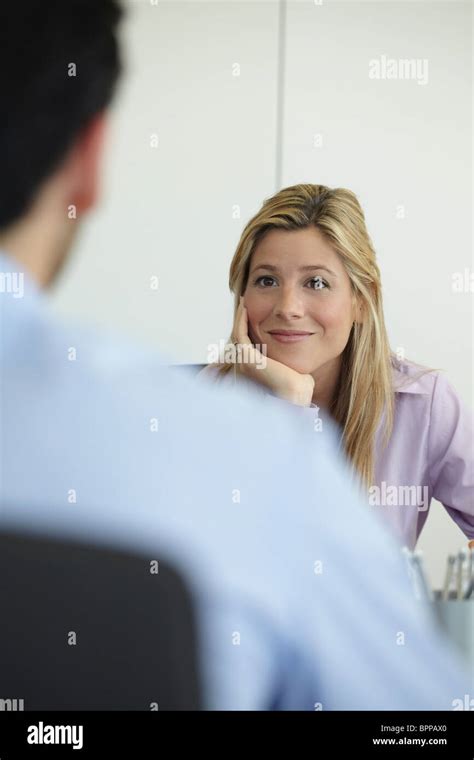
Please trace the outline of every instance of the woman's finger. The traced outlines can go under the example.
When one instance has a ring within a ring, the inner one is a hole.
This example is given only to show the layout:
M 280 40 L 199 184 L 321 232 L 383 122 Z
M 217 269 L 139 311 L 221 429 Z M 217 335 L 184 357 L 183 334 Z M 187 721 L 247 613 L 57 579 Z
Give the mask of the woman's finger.
M 231 336 L 232 342 L 238 342 L 239 326 L 240 319 L 241 315 L 242 305 L 242 297 L 240 297 L 239 303 L 234 317 L 234 321 Z
M 243 297 L 241 297 L 237 317 L 237 325 L 236 336 L 237 342 L 241 344 L 246 345 L 250 344 L 250 339 L 248 335 L 248 320 L 247 311 L 243 303 Z

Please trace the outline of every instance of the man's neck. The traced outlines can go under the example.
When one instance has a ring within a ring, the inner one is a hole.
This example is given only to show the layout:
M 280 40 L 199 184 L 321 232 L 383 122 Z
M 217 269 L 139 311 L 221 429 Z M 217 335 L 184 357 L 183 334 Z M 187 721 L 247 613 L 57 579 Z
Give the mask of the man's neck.
M 74 225 L 65 233 L 58 229 L 58 225 L 50 224 L 45 220 L 40 224 L 35 224 L 34 221 L 27 220 L 16 224 L 0 235 L 0 249 L 15 261 L 17 266 L 36 282 L 39 288 L 47 288 L 56 278 L 64 264 L 74 232 Z

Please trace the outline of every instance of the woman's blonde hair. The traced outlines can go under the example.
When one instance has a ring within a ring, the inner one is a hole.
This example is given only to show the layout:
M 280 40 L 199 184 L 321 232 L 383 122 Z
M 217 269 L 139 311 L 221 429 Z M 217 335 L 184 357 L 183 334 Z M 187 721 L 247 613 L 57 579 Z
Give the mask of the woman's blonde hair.
M 371 486 L 374 476 L 374 439 L 380 420 L 384 417 L 384 444 L 388 442 L 393 427 L 394 393 L 392 378 L 393 355 L 390 350 L 383 314 L 381 279 L 374 249 L 366 228 L 364 213 L 354 193 L 346 189 L 310 184 L 300 184 L 283 189 L 264 202 L 262 208 L 248 223 L 243 231 L 230 267 L 229 286 L 235 297 L 234 315 L 246 288 L 252 255 L 265 234 L 272 229 L 294 230 L 315 226 L 320 230 L 338 253 L 350 279 L 352 292 L 362 308 L 362 323 L 355 322 L 342 355 L 341 371 L 331 415 L 341 427 L 343 447 L 350 463 L 365 485 Z M 220 368 L 221 373 L 226 374 L 233 366 L 224 364 Z

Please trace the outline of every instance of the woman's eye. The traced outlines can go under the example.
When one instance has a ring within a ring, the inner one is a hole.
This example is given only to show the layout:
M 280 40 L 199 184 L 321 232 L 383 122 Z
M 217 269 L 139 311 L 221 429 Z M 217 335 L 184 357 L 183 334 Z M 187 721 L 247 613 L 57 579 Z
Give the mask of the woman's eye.
M 315 290 L 328 288 L 329 287 L 327 283 L 321 277 L 317 276 L 317 277 L 312 278 L 309 282 L 310 287 Z
M 261 276 L 256 280 L 255 284 L 257 285 L 261 285 L 264 287 L 268 287 L 272 285 L 275 281 L 273 277 L 269 276 Z
M 275 278 L 267 275 L 262 275 L 255 281 L 255 285 L 265 288 L 271 287 L 277 285 Z M 312 289 L 316 290 L 329 288 L 328 283 L 319 276 L 318 276 L 311 279 L 307 285 Z

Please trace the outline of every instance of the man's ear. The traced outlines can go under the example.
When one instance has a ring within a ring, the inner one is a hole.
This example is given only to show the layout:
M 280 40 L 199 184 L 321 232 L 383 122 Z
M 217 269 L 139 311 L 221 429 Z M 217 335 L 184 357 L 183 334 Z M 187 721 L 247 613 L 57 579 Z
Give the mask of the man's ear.
M 96 205 L 98 199 L 100 188 L 101 162 L 104 149 L 105 138 L 108 121 L 106 113 L 102 112 L 93 118 L 80 132 L 67 157 L 63 167 L 67 197 L 67 205 L 75 205 L 77 216 L 84 214 Z

